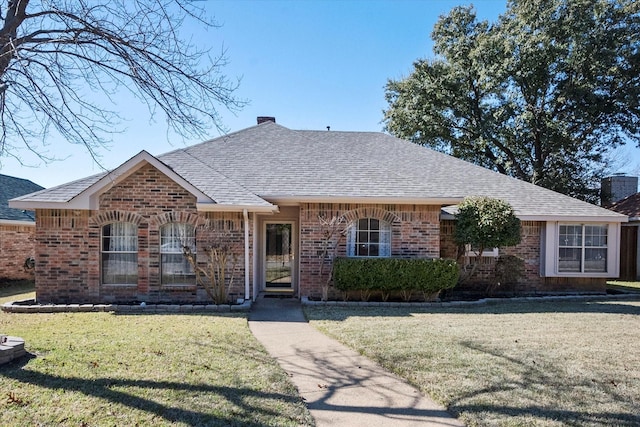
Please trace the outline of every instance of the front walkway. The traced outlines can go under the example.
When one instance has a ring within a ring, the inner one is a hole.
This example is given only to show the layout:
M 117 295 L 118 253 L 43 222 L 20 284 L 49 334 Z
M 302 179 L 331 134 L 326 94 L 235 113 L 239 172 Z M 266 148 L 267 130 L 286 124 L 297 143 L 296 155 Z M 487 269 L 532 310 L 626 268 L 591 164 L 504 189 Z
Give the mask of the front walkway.
M 309 325 L 304 316 L 299 301 L 291 298 L 265 298 L 261 296 L 253 306 L 249 316 L 249 326 L 251 331 L 290 376 L 305 401 L 318 427 L 331 426 L 464 426 L 461 422 L 453 417 L 442 407 L 423 395 L 416 389 L 363 356 L 319 332 Z

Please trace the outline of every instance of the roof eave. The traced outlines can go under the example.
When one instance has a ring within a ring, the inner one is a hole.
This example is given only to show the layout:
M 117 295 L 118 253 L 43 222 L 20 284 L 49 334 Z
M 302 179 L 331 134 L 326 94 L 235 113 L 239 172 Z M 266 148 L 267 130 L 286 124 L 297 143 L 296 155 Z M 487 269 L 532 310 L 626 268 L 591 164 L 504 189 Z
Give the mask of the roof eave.
M 247 212 L 266 213 L 277 213 L 279 210 L 278 206 L 270 204 L 271 205 L 254 205 L 232 204 L 208 203 L 196 203 L 196 207 L 199 212 L 243 212 L 245 209 Z
M 0 219 L 0 225 L 19 226 L 35 226 L 35 221 L 19 220 Z
M 427 205 L 437 205 L 441 206 L 457 204 L 463 201 L 464 197 L 434 197 L 428 198 L 406 197 L 365 196 L 297 196 L 275 195 L 260 195 L 260 197 L 276 205 L 294 205 L 300 203 L 352 203 L 375 204 L 404 204 Z

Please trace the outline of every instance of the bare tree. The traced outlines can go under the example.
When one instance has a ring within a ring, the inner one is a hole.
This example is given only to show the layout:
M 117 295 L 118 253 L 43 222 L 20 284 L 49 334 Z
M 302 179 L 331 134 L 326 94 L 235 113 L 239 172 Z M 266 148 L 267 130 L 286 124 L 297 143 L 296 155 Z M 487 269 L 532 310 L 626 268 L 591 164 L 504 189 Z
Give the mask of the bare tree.
M 95 159 L 98 151 L 119 128 L 122 119 L 114 99 L 115 94 L 127 91 L 146 104 L 152 117 L 159 112 L 163 114 L 168 127 L 183 137 L 201 137 L 212 127 L 223 131 L 218 111 L 221 106 L 232 111 L 240 108 L 246 103 L 233 96 L 239 82 L 230 80 L 221 72 L 227 61 L 224 50 L 215 55 L 185 37 L 186 28 L 194 24 L 213 29 L 217 24 L 207 19 L 202 8 L 188 0 L 0 0 L 0 156 L 12 156 L 20 160 L 18 149 L 27 148 L 44 159 L 42 146 L 51 131 L 55 130 L 70 143 L 84 145 Z

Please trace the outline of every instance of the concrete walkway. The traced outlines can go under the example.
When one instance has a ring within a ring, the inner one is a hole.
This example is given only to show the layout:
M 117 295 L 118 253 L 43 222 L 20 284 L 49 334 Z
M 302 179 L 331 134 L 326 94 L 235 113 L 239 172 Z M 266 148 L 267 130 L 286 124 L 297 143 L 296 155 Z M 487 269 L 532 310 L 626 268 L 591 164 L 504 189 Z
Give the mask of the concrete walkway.
M 289 375 L 304 399 L 318 427 L 331 426 L 464 426 L 461 422 L 450 415 L 445 409 L 421 394 L 416 389 L 363 356 L 319 332 L 309 325 L 303 315 L 300 301 L 293 299 L 265 298 L 261 296 L 252 307 L 249 317 L 250 330 Z

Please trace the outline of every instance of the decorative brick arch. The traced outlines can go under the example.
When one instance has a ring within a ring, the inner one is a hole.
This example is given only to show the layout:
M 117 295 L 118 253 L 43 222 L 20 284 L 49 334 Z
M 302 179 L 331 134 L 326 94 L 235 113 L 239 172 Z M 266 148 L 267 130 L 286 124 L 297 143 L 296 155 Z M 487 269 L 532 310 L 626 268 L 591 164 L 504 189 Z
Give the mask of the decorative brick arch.
M 380 220 L 390 224 L 392 226 L 400 224 L 401 220 L 399 216 L 394 213 L 378 207 L 373 206 L 371 207 L 361 207 L 345 212 L 342 216 L 348 226 L 349 226 L 360 218 L 372 218 Z
M 156 216 L 152 217 L 150 221 L 153 226 L 158 228 L 165 224 L 172 223 L 186 223 L 195 226 L 202 222 L 202 218 L 198 214 L 181 211 L 172 211 L 170 212 L 165 212 Z
M 104 211 L 99 213 L 91 219 L 91 222 L 97 226 L 100 226 L 116 222 L 125 222 L 132 223 L 139 227 L 144 221 L 144 217 L 134 212 L 126 211 L 110 210 L 112 211 Z

